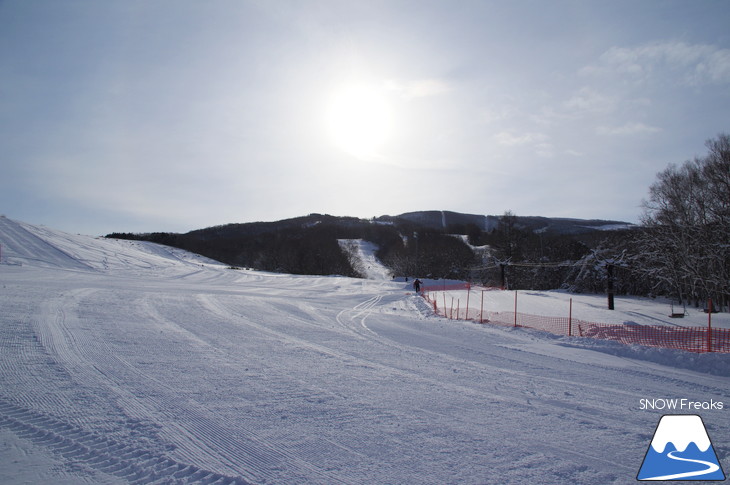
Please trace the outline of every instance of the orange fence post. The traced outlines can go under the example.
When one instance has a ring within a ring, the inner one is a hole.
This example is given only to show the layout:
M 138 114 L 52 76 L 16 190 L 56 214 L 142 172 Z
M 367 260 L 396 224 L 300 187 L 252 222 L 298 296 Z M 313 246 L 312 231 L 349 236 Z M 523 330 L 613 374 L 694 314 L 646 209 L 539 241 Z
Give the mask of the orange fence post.
M 470 294 L 470 290 L 471 286 L 468 282 L 467 284 L 467 295 L 465 315 L 465 320 L 469 320 L 469 308 Z
M 711 325 L 712 315 L 712 299 L 708 299 L 708 321 L 707 344 L 707 352 L 712 352 L 712 329 Z
M 483 310 L 484 292 L 486 290 L 482 290 L 481 297 L 480 317 L 480 323 L 483 323 Z
M 568 336 L 572 336 L 572 298 L 570 298 L 569 305 L 569 321 Z

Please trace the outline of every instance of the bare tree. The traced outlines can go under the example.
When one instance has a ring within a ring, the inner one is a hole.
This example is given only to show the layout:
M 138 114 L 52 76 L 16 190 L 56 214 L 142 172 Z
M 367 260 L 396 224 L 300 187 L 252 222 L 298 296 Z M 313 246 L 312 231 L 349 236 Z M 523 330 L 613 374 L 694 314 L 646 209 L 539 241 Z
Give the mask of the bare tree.
M 521 258 L 521 254 L 520 242 L 524 237 L 525 234 L 517 227 L 517 216 L 511 210 L 507 210 L 499 219 L 498 226 L 496 230 L 496 244 L 501 256 L 509 260 L 510 259 L 516 260 Z
M 705 298 L 713 298 L 718 305 L 727 305 L 730 297 L 730 135 L 722 134 L 715 138 L 707 141 L 708 154 L 678 166 L 673 164 L 657 175 L 657 181 L 650 187 L 648 200 L 644 202 L 644 213 L 642 219 L 645 229 L 642 240 L 645 261 L 644 270 L 670 285 L 681 299 L 694 299 L 696 303 Z

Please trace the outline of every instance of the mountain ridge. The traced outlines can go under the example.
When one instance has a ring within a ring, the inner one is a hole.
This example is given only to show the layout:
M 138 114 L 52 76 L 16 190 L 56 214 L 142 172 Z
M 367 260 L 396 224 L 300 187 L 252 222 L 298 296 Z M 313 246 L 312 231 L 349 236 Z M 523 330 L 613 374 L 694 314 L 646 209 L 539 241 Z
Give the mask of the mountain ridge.
M 510 212 L 501 217 L 443 211 L 420 211 L 391 216 L 385 215 L 368 219 L 314 213 L 304 216 L 270 222 L 233 223 L 194 230 L 184 234 L 168 233 L 127 234 L 113 233 L 106 237 L 150 241 L 187 250 L 233 266 L 296 274 L 337 274 L 347 276 L 359 276 L 350 255 L 344 253 L 339 241 L 361 239 L 373 243 L 378 247 L 376 256 L 397 276 L 416 275 L 462 279 L 472 277 L 472 268 L 485 266 L 486 258 L 493 263 L 495 257 L 505 260 L 530 260 L 553 261 L 579 260 L 608 235 L 623 237 L 620 230 L 633 226 L 625 222 L 514 216 Z M 496 276 L 483 276 L 485 280 L 493 281 Z M 513 274 L 513 281 L 519 281 L 520 276 Z M 552 286 L 563 284 L 555 281 Z
M 383 215 L 367 219 L 350 216 L 338 216 L 316 213 L 273 221 L 235 222 L 195 229 L 184 234 L 206 238 L 211 237 L 227 237 L 232 234 L 243 233 L 250 235 L 258 235 L 280 230 L 310 227 L 314 225 L 327 223 L 350 228 L 372 223 L 389 224 L 411 224 L 425 229 L 444 230 L 470 225 L 475 226 L 481 231 L 489 232 L 497 228 L 503 216 L 465 213 L 445 210 L 427 210 L 408 212 L 396 215 Z M 601 231 L 622 230 L 637 227 L 632 223 L 614 220 L 535 216 L 524 216 L 514 215 L 516 227 L 524 231 L 562 235 L 575 235 Z M 154 232 L 149 234 L 164 234 Z
M 625 221 L 537 216 L 522 216 L 514 215 L 516 223 L 520 229 L 535 232 L 548 232 L 562 234 L 577 234 L 600 230 L 625 229 L 635 226 Z M 473 214 L 442 210 L 408 212 L 395 216 L 382 216 L 378 219 L 396 218 L 403 219 L 418 223 L 434 229 L 438 228 L 445 229 L 453 225 L 473 224 L 483 231 L 489 232 L 497 227 L 502 216 Z

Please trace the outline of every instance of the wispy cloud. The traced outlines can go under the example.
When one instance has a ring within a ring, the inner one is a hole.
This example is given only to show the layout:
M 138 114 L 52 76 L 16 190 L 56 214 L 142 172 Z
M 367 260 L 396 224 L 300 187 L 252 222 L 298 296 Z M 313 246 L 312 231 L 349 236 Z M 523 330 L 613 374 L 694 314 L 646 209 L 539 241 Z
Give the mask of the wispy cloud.
M 609 113 L 615 110 L 618 99 L 614 96 L 603 94 L 592 88 L 588 87 L 583 87 L 565 102 L 565 107 L 568 112 L 576 114 L 604 114 Z
M 707 44 L 692 44 L 676 41 L 649 42 L 636 47 L 613 47 L 604 52 L 596 62 L 583 68 L 580 72 L 584 75 L 594 75 L 617 74 L 629 77 L 639 81 L 646 81 L 653 77 L 670 73 L 682 83 L 693 85 L 730 83 L 730 50 Z
M 536 155 L 542 158 L 553 158 L 555 155 L 555 148 L 552 143 L 544 142 L 535 145 L 535 151 Z
M 573 157 L 581 157 L 585 155 L 583 152 L 577 150 L 571 149 L 569 149 L 564 151 L 564 154 Z
M 549 138 L 546 134 L 540 133 L 534 133 L 514 134 L 510 132 L 504 131 L 495 135 L 494 137 L 497 142 L 502 145 L 511 146 L 528 145 L 546 142 Z
M 552 158 L 555 153 L 554 146 L 550 141 L 550 137 L 546 134 L 538 132 L 532 132 L 517 134 L 507 131 L 503 131 L 494 135 L 494 140 L 501 145 L 511 147 L 527 147 L 532 149 L 537 156 L 544 158 Z
M 386 89 L 396 92 L 401 96 L 407 99 L 428 97 L 442 94 L 451 91 L 451 86 L 445 81 L 438 79 L 422 79 L 418 80 L 406 81 L 390 80 L 386 82 Z
M 657 127 L 644 124 L 640 122 L 629 122 L 619 126 L 599 126 L 596 131 L 598 135 L 617 136 L 626 136 L 648 134 L 656 133 L 661 131 L 661 129 Z

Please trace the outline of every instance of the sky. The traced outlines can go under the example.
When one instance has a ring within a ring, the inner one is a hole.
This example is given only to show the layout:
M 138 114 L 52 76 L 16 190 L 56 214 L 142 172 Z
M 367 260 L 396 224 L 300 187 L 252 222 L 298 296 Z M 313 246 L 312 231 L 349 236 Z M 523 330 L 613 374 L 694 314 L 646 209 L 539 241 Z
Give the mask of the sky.
M 442 210 L 499 215 L 508 210 L 520 215 L 639 221 L 642 202 L 660 170 L 706 153 L 705 141 L 730 130 L 730 2 L 723 0 L 499 1 L 195 0 L 0 0 L 0 215 L 71 232 L 100 235 L 112 232 L 185 231 L 233 222 L 271 221 L 315 213 L 368 218 L 420 210 Z

